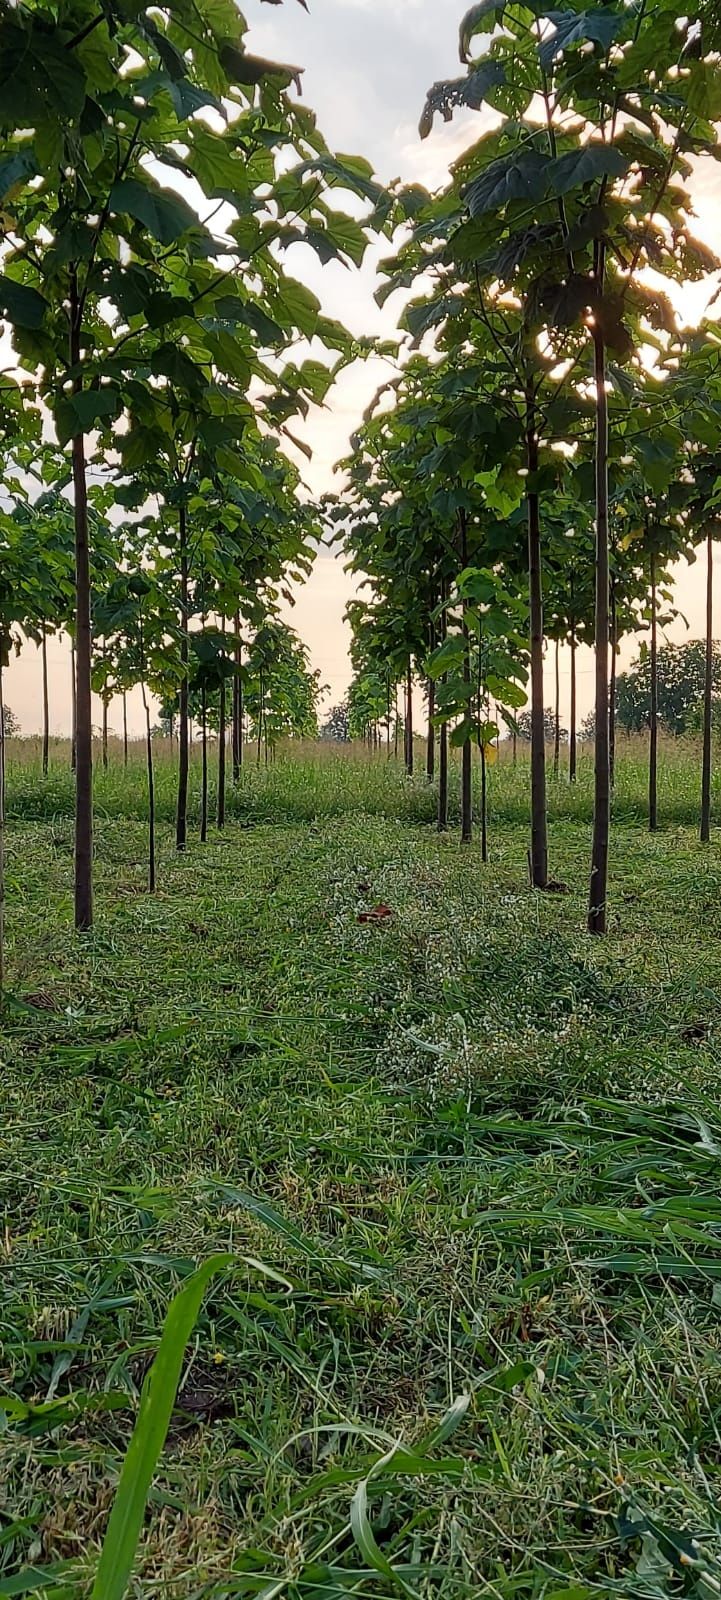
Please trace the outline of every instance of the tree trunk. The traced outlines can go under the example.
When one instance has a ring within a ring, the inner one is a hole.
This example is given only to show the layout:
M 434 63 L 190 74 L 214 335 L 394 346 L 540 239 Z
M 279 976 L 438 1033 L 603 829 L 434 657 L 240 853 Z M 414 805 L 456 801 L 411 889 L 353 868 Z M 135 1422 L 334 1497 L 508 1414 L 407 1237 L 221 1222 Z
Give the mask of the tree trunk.
M 71 771 L 76 772 L 77 738 L 77 709 L 76 686 L 76 654 L 74 640 L 71 638 Z
M 108 703 L 107 696 L 103 693 L 102 700 L 102 762 L 104 770 L 108 770 Z
M 433 719 L 435 712 L 435 684 L 433 679 L 428 679 L 428 719 L 426 773 L 428 782 L 433 783 L 435 775 L 435 730 Z
M 712 725 L 713 699 L 713 536 L 709 533 L 707 540 L 706 644 L 704 689 L 702 780 L 702 791 L 700 836 L 702 844 L 710 841 L 711 816 Z
M 611 576 L 610 583 L 610 645 L 611 649 L 609 703 L 609 780 L 611 793 L 613 792 L 615 777 L 616 739 L 616 689 L 617 667 L 617 615 L 615 579 Z
M 264 714 L 263 710 L 264 700 L 264 685 L 262 671 L 259 675 L 258 721 L 257 738 L 257 753 L 256 764 L 259 769 L 261 762 L 263 727 Z
M 3 1007 L 5 983 L 5 954 L 4 947 L 5 925 L 5 881 L 4 858 L 5 806 L 5 725 L 3 687 L 3 666 L 0 660 L 0 1011 Z
M 413 691 L 412 666 L 409 659 L 406 678 L 406 770 L 409 776 L 413 776 L 414 766 L 414 740 L 413 717 L 413 704 L 412 695 Z
M 462 747 L 461 801 L 461 842 L 470 844 L 472 840 L 473 824 L 472 783 L 472 750 L 470 737 L 466 737 Z M 464 683 L 469 691 L 471 682 L 470 633 L 468 622 L 468 602 L 464 599 L 462 603 L 463 667 Z M 467 533 L 467 521 L 465 511 L 460 511 L 461 546 L 461 561 L 463 570 L 468 564 Z M 471 695 L 468 691 L 464 696 L 465 715 L 470 716 Z
M 610 819 L 609 726 L 609 562 L 608 521 L 608 408 L 605 349 L 602 333 L 597 329 L 594 335 L 594 366 L 596 401 L 596 561 L 595 636 L 596 658 L 595 685 L 595 743 L 594 812 L 588 929 L 592 934 L 604 934 L 607 927 L 607 889 Z
M 650 660 L 650 729 L 649 752 L 649 830 L 653 832 L 657 831 L 657 779 L 658 757 L 658 670 L 656 554 L 651 552 L 650 563 L 651 585 L 651 637 Z
M 437 821 L 438 832 L 447 832 L 448 822 L 448 727 L 445 721 L 441 725 L 439 733 L 439 783 Z M 441 599 L 444 603 L 441 615 L 441 643 L 445 641 L 447 634 L 447 618 L 445 608 L 445 602 L 447 595 L 446 583 L 444 578 L 441 587 Z M 445 673 L 441 680 L 442 685 L 446 683 L 447 679 Z
M 185 850 L 187 841 L 187 813 L 189 757 L 188 673 L 189 669 L 189 575 L 186 507 L 182 504 L 179 510 L 180 595 L 181 631 L 181 643 L 180 647 L 182 676 L 179 691 L 179 736 L 178 785 L 176 823 L 176 848 L 180 851 Z
M 127 694 L 123 690 L 122 697 L 123 735 L 123 763 L 125 768 L 127 768 L 128 762 L 128 733 L 127 710 Z
M 543 661 L 543 601 L 539 495 L 532 487 L 528 495 L 528 553 L 531 673 L 531 845 L 529 861 L 532 887 L 544 890 L 548 885 L 548 866 Z M 527 467 L 532 483 L 538 471 L 539 455 L 534 399 L 530 390 L 526 397 L 526 449 Z
M 238 785 L 240 778 L 243 754 L 242 723 L 242 686 L 240 676 L 242 660 L 242 647 L 240 643 L 240 615 L 237 610 L 234 617 L 234 629 L 236 641 L 234 648 L 234 656 L 235 674 L 233 679 L 232 702 L 232 758 L 233 784 Z
M 517 732 L 514 727 L 512 735 L 512 763 L 515 768 L 517 765 Z
M 397 762 L 399 755 L 399 725 L 398 702 L 398 688 L 396 684 L 395 699 L 395 716 L 394 739 L 394 757 Z
M 226 682 L 222 678 L 219 693 L 218 763 L 217 827 L 222 830 L 225 826 L 226 804 Z
M 577 644 L 575 629 L 575 623 L 572 623 L 570 640 L 571 662 L 569 747 L 569 781 L 574 784 L 577 774 L 577 680 L 576 657 Z
M 481 821 L 482 843 L 482 862 L 487 865 L 489 857 L 488 848 L 487 784 L 487 759 L 485 747 L 482 743 L 480 752 L 481 760 Z
M 150 893 L 154 893 L 156 888 L 155 808 L 154 775 L 150 709 L 146 693 L 145 681 L 141 678 L 141 688 L 146 724 L 146 749 L 148 794 L 149 828 L 148 884 Z
M 560 759 L 560 640 L 555 640 L 555 708 L 554 731 L 554 778 L 557 779 L 559 775 Z
M 75 926 L 77 931 L 88 931 L 93 925 L 93 839 L 91 667 L 92 659 L 90 581 L 86 470 L 83 434 L 79 434 L 72 440 L 72 458 L 74 497 L 76 610 L 75 640 L 76 644 L 76 741 L 75 870 Z M 71 362 L 75 366 L 80 359 L 79 328 L 74 317 Z M 76 393 L 81 385 L 76 379 Z
M 201 808 L 200 831 L 200 843 L 207 843 L 208 797 L 207 729 L 207 711 L 206 690 L 204 684 L 201 693 L 201 726 L 202 760 Z
M 47 637 L 45 628 L 43 625 L 41 637 L 42 677 L 43 721 L 42 750 L 42 770 L 44 778 L 48 776 L 49 764 L 49 702 L 47 648 Z

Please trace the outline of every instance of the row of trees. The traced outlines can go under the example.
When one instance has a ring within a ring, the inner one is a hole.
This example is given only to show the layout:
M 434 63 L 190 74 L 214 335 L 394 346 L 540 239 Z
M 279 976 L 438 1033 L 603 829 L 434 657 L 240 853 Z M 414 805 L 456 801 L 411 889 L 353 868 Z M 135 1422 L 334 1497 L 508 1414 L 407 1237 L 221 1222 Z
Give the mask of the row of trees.
M 721 116 L 717 51 L 721 38 L 717 7 L 701 5 L 692 21 L 680 1 L 587 9 L 479 0 L 460 25 L 464 76 L 432 86 L 422 117 L 421 135 L 462 108 L 482 109 L 479 137 L 457 162 L 446 189 L 433 196 L 418 187 L 394 198 L 406 221 L 395 255 L 385 263 L 381 302 L 400 289 L 412 296 L 402 315 L 408 350 L 396 381 L 378 395 L 353 443 L 347 494 L 328 508 L 353 570 L 366 575 L 372 597 L 350 607 L 356 680 L 352 692 L 382 724 L 399 683 L 405 686 L 407 761 L 412 764 L 413 677 L 426 681 L 430 724 L 439 729 L 439 827 L 447 826 L 448 741 L 462 749 L 462 837 L 472 838 L 472 748 L 478 747 L 485 796 L 487 755 L 502 719 L 510 726 L 531 694 L 531 882 L 542 891 L 550 882 L 546 815 L 545 658 L 567 645 L 571 659 L 570 778 L 576 773 L 576 651 L 581 642 L 595 648 L 595 796 L 588 925 L 593 933 L 605 931 L 617 652 L 622 635 L 641 627 L 649 634 L 651 751 L 649 780 L 650 826 L 656 827 L 659 628 L 671 612 L 670 565 L 703 543 L 709 560 L 702 835 L 709 833 L 712 688 L 712 547 L 718 504 L 721 340 L 713 326 L 684 334 L 668 293 L 671 284 L 707 277 L 712 297 L 716 259 L 693 237 L 688 183 L 694 160 L 719 158 L 714 119 Z
M 178 778 L 176 844 L 186 846 L 190 696 L 241 728 L 244 652 L 266 657 L 259 676 L 257 725 L 269 740 L 282 699 L 291 701 L 304 674 L 307 718 L 312 718 L 314 689 L 293 637 L 278 628 L 277 604 L 290 582 L 308 572 L 317 523 L 286 449 L 307 451 L 292 424 L 324 400 L 338 366 L 366 352 L 286 268 L 286 257 L 300 246 L 350 267 L 361 262 L 370 232 L 387 228 L 390 204 L 365 161 L 331 154 L 311 113 L 293 97 L 300 70 L 251 54 L 245 19 L 231 0 L 172 0 L 162 10 L 130 0 L 63 0 L 51 8 L 20 3 L 0 17 L 0 318 L 14 355 L 0 378 L 0 443 L 4 472 L 0 598 L 0 662 L 6 665 L 18 628 L 36 636 L 43 654 L 50 629 L 70 631 L 74 662 L 75 922 L 80 931 L 93 925 L 91 689 L 107 699 L 133 682 L 177 696 Z M 339 191 L 353 195 L 353 215 L 337 204 Z

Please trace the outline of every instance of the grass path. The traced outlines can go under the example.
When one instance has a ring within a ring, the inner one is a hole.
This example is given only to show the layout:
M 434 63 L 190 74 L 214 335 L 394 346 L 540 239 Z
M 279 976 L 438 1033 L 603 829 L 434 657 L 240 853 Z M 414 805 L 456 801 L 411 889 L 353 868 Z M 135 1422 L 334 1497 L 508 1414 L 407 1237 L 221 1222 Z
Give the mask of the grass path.
M 54 809 L 17 773 L 8 863 L 12 999 L 1 1038 L 0 1596 L 27 1565 L 58 1563 L 57 1595 L 85 1596 L 143 1379 L 173 1290 L 195 1262 L 220 1249 L 238 1253 L 238 1269 L 210 1291 L 190 1349 L 167 1448 L 153 1490 L 135 1592 L 147 1598 L 414 1596 L 716 1596 L 721 1580 L 719 1473 L 721 1466 L 721 1117 L 719 1113 L 721 858 L 677 824 L 654 841 L 623 819 L 614 841 L 613 932 L 595 944 L 583 935 L 589 823 L 569 814 L 553 824 L 554 871 L 570 885 L 567 896 L 532 897 L 525 885 L 525 828 L 515 817 L 514 777 L 497 799 L 491 868 L 424 821 L 426 789 L 355 767 L 343 775 L 345 814 L 337 814 L 327 770 L 286 765 L 249 786 L 226 836 L 178 861 L 164 832 L 157 897 L 143 894 L 144 827 L 115 794 L 97 828 L 99 925 L 82 943 L 69 934 L 71 828 L 59 775 Z M 350 1497 L 367 1475 L 374 1545 L 350 1526 Z M 433 1428 L 463 1394 L 469 1406 L 449 1439 L 433 1442 Z M 393 911 L 382 923 L 358 921 L 378 902 Z M 384 1468 L 383 1455 L 400 1439 L 407 1451 Z

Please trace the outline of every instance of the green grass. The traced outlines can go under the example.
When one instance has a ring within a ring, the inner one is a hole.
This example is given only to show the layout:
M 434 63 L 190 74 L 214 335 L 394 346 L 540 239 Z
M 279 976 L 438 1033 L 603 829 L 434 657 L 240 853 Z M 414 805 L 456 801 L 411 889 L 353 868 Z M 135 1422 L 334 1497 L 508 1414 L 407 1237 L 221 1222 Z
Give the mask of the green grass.
M 718 1596 L 721 1579 L 721 1233 L 719 1104 L 721 857 L 696 843 L 697 754 L 667 749 L 661 771 L 662 832 L 652 840 L 642 828 L 645 776 L 639 752 L 624 752 L 618 771 L 610 937 L 591 942 L 583 932 L 588 869 L 590 774 L 585 764 L 576 793 L 552 785 L 552 863 L 570 892 L 541 898 L 527 890 L 524 769 L 493 771 L 491 866 L 432 828 L 433 794 L 386 763 L 307 752 L 245 776 L 224 835 L 177 858 L 172 848 L 172 769 L 161 757 L 159 894 L 144 893 L 143 765 L 97 773 L 97 928 L 81 941 L 71 933 L 72 789 L 61 751 L 44 786 L 32 750 L 15 751 L 8 773 L 8 1005 L 0 1046 L 0 1597 L 20 1571 L 57 1565 L 57 1577 L 32 1593 L 87 1597 L 139 1397 L 171 1296 L 200 1260 L 230 1250 L 238 1266 L 210 1287 L 188 1353 L 167 1445 L 153 1486 L 132 1592 L 146 1600 L 418 1595 L 424 1597 Z M 451 1404 L 471 1397 L 449 1438 L 433 1439 Z M 382 900 L 394 913 L 384 925 L 359 924 L 361 910 Z

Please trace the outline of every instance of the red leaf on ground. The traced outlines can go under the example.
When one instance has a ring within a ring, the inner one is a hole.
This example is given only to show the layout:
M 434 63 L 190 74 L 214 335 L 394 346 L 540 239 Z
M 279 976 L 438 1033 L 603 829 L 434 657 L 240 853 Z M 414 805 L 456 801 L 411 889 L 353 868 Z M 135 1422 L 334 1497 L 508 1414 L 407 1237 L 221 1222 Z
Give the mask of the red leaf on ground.
M 384 903 L 380 903 L 370 910 L 359 913 L 357 919 L 360 924 L 376 924 L 381 923 L 393 916 L 393 910 Z

